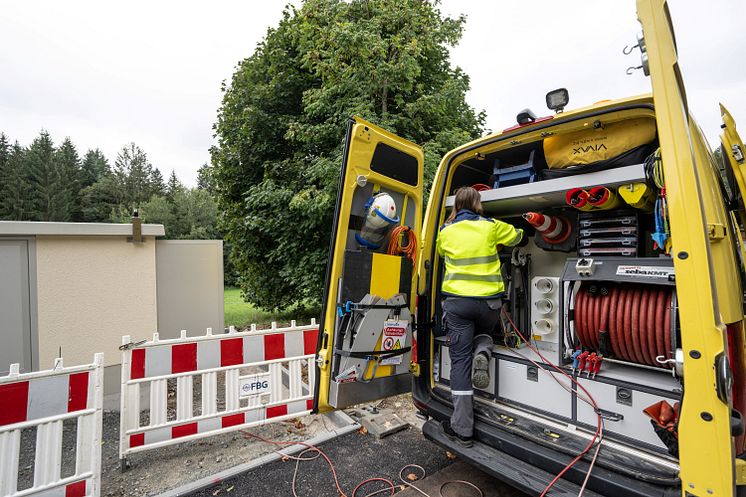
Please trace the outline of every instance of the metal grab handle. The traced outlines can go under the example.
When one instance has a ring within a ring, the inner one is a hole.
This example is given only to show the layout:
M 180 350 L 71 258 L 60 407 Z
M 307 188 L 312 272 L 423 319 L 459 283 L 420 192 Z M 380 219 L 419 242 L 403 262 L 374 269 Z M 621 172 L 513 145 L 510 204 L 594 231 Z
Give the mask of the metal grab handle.
M 602 419 L 607 420 L 613 422 L 618 422 L 623 420 L 624 416 L 621 414 L 601 409 L 598 409 L 598 413 Z

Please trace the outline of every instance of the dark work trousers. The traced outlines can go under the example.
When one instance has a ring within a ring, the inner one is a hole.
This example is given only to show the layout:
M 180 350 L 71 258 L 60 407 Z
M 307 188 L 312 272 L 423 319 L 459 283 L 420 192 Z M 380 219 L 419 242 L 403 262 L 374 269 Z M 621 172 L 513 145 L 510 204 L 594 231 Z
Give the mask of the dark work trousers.
M 488 300 L 464 297 L 448 297 L 443 301 L 443 306 L 446 328 L 446 341 L 449 346 L 449 352 L 451 364 L 450 381 L 454 410 L 451 419 L 451 427 L 458 435 L 470 438 L 473 434 L 474 421 L 473 412 L 472 363 L 474 354 L 473 341 L 475 334 L 491 334 L 499 320 L 499 314 L 502 303 L 501 299 Z

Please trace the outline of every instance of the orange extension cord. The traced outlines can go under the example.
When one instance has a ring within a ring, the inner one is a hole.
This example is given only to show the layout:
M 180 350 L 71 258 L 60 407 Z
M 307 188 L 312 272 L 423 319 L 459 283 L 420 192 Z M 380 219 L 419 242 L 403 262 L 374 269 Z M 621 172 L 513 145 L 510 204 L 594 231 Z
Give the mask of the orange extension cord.
M 392 230 L 387 252 L 390 255 L 404 255 L 415 265 L 417 254 L 417 241 L 415 232 L 408 226 L 398 226 Z

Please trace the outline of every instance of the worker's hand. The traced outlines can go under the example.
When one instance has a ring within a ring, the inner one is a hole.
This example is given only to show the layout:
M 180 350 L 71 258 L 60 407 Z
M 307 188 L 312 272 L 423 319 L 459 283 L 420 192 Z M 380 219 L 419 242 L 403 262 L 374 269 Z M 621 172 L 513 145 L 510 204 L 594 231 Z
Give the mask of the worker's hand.
M 505 247 L 501 244 L 497 244 L 496 246 L 497 252 L 503 251 L 501 250 Z

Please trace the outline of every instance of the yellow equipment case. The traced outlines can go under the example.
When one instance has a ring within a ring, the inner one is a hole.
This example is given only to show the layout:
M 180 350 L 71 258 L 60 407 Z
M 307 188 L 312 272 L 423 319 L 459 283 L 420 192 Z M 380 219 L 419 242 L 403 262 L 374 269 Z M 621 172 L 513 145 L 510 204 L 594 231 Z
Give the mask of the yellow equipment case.
M 590 129 L 570 133 L 547 137 L 544 141 L 543 147 L 547 165 L 551 169 L 562 169 L 575 166 L 581 166 L 603 162 L 619 166 L 622 162 L 635 163 L 640 163 L 644 157 L 650 154 L 650 145 L 654 142 L 656 135 L 656 127 L 654 119 L 640 118 L 604 125 L 599 124 Z

